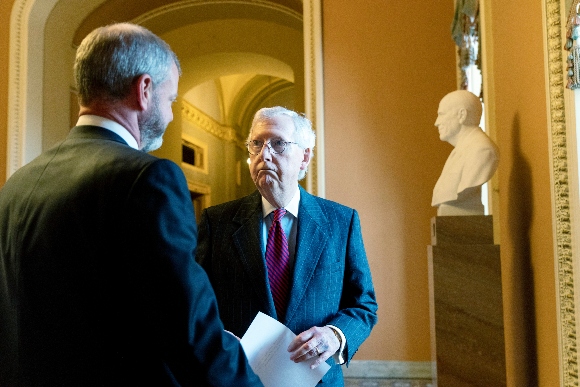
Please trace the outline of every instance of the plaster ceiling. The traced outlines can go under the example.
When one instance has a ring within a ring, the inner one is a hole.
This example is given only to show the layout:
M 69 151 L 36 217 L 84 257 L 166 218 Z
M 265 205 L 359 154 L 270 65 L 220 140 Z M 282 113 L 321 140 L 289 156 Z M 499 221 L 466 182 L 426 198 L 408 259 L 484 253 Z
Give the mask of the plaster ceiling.
M 240 99 L 237 94 L 245 85 L 232 86 L 233 79 L 250 79 L 258 75 L 266 75 L 290 82 L 297 81 L 296 76 L 303 77 L 304 58 L 303 53 L 302 0 L 189 0 L 183 1 L 149 0 L 130 1 L 124 0 L 109 0 L 94 9 L 83 21 L 74 34 L 73 45 L 78 45 L 87 33 L 98 26 L 126 20 L 141 24 L 163 38 L 173 49 L 180 60 L 183 74 L 180 83 L 180 95 L 187 96 L 189 91 L 198 85 L 213 79 L 222 94 L 222 123 L 226 118 L 227 112 L 235 109 L 227 104 Z

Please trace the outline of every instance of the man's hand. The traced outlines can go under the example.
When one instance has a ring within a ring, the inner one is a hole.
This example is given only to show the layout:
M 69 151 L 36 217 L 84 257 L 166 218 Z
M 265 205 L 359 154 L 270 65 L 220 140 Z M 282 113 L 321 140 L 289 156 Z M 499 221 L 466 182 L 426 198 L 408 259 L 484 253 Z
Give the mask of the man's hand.
M 311 369 L 316 368 L 330 357 L 335 354 L 340 347 L 340 343 L 330 327 L 313 327 L 308 330 L 301 333 L 294 339 L 288 348 L 291 360 L 297 363 L 313 358 L 318 358 L 311 366 Z

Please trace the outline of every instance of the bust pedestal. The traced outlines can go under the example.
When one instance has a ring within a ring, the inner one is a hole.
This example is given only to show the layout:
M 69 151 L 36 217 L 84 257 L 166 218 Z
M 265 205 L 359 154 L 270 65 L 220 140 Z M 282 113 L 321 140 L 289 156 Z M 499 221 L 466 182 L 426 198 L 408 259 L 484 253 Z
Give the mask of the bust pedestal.
M 431 344 L 434 384 L 439 387 L 498 386 L 506 386 L 505 352 L 500 252 L 499 245 L 493 244 L 493 223 L 492 216 L 436 216 L 431 221 L 432 243 L 428 248 L 431 331 Z

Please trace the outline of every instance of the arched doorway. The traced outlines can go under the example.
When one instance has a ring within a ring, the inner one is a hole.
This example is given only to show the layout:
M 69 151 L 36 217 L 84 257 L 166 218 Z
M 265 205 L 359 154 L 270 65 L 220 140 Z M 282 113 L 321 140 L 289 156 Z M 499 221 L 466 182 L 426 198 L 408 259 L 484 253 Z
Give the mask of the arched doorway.
M 99 22 L 99 17 L 92 17 L 99 8 L 109 10 L 121 5 L 127 14 L 133 16 L 130 20 L 141 23 L 161 36 L 183 53 L 196 48 L 186 44 L 187 28 L 212 28 L 217 33 L 223 33 L 224 20 L 219 18 L 228 7 L 239 18 L 227 19 L 228 28 L 237 25 L 241 28 L 250 14 L 241 14 L 239 10 L 250 13 L 250 8 L 259 10 L 251 27 L 266 30 L 272 26 L 269 17 L 278 14 L 278 22 L 285 23 L 288 30 L 296 20 L 296 12 L 274 1 L 255 0 L 222 1 L 198 0 L 182 1 L 169 4 L 157 1 L 129 3 L 112 0 L 50 0 L 46 1 L 20 0 L 14 4 L 11 26 L 11 46 L 9 85 L 10 90 L 7 174 L 8 176 L 66 134 L 71 118 L 75 114 L 69 106 L 74 106 L 74 96 L 70 86 L 75 43 L 82 39 L 84 28 L 93 29 Z M 318 195 L 324 195 L 323 172 L 323 133 L 320 20 L 320 7 L 319 0 L 303 2 L 303 51 L 301 55 L 304 64 L 300 94 L 305 113 L 312 119 L 318 133 L 317 162 L 310 175 L 307 188 Z M 207 62 L 221 53 L 211 51 L 211 47 L 206 47 L 203 55 L 187 56 L 183 63 L 186 74 L 196 74 L 183 77 L 184 89 L 191 88 L 205 81 L 208 74 L 198 67 L 200 63 Z M 229 72 L 221 75 L 214 73 L 208 78 L 233 75 Z M 279 44 L 278 51 L 284 51 L 284 44 Z M 271 51 L 266 57 L 277 58 Z M 204 21 L 197 20 L 204 15 Z M 277 47 L 268 46 L 272 51 Z

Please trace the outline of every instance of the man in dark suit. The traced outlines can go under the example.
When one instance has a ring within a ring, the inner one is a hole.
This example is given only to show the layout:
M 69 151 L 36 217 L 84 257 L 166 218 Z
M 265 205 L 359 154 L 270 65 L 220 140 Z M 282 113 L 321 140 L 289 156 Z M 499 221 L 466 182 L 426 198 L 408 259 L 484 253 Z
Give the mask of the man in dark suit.
M 84 39 L 77 51 L 75 73 L 81 107 L 79 121 L 64 141 L 20 169 L 10 178 L 0 192 L 0 385 L 5 386 L 261 386 L 259 379 L 252 371 L 237 339 L 225 331 L 219 317 L 215 295 L 204 271 L 194 260 L 197 232 L 191 200 L 184 176 L 176 164 L 144 153 L 159 147 L 167 125 L 173 118 L 171 106 L 177 95 L 179 62 L 167 44 L 149 31 L 139 26 L 123 23 L 96 29 Z
M 288 349 L 290 358 L 296 362 L 317 358 L 313 365 L 316 367 L 334 355 L 334 361 L 328 360 L 332 367 L 322 380 L 323 385 L 340 386 L 344 385 L 340 363 L 348 363 L 377 321 L 377 306 L 370 271 L 363 244 L 359 219 L 356 211 L 343 205 L 311 195 L 299 186 L 298 181 L 305 176 L 312 154 L 315 140 L 310 121 L 303 116 L 281 107 L 260 109 L 254 117 L 247 144 L 250 155 L 250 173 L 258 191 L 246 197 L 206 209 L 202 215 L 196 259 L 205 268 L 216 292 L 221 317 L 226 329 L 238 336 L 243 335 L 259 311 L 279 320 L 298 335 Z

